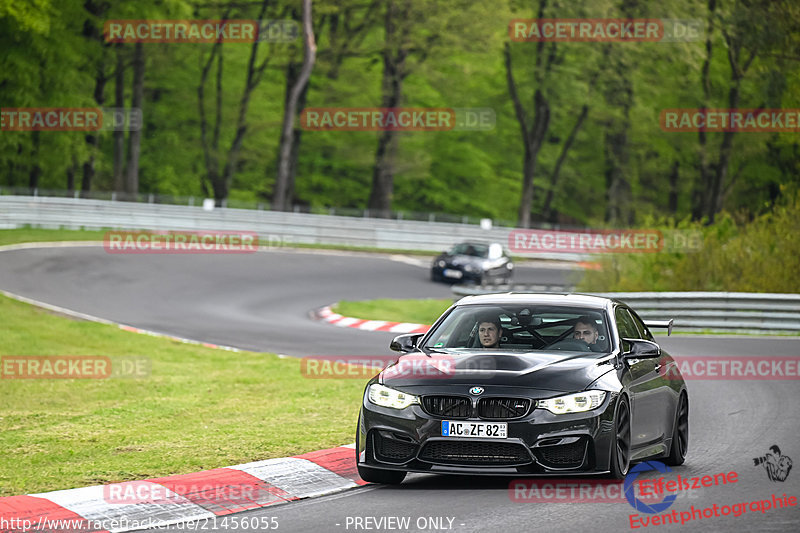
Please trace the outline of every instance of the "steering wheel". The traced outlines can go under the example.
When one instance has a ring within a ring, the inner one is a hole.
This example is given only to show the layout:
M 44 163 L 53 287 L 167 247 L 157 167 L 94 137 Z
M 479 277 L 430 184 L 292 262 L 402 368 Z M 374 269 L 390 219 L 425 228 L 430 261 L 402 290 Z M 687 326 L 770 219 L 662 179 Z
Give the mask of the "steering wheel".
M 565 339 L 549 345 L 553 349 L 559 350 L 574 351 L 592 351 L 588 343 L 582 340 L 576 339 Z
M 573 334 L 573 330 L 574 329 L 570 328 L 560 335 L 553 341 L 548 344 L 547 342 L 543 348 L 549 348 L 558 343 L 564 340 L 568 337 Z

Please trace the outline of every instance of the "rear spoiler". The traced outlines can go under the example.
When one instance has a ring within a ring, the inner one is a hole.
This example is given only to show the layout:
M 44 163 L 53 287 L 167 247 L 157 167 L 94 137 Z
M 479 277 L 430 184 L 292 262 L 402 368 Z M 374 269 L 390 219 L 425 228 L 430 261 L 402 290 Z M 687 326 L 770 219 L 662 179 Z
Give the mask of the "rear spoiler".
M 671 335 L 672 330 L 674 321 L 674 319 L 667 320 L 644 320 L 645 325 L 649 328 L 666 328 L 668 331 L 668 336 Z

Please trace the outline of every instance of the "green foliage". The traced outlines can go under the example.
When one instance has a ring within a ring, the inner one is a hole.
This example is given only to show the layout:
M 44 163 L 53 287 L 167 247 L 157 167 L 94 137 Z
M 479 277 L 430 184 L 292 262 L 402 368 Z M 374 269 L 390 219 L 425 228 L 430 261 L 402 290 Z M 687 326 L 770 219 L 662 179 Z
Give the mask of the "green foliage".
M 662 229 L 668 243 L 676 236 L 701 235 L 698 248 L 692 251 L 649 253 L 606 256 L 599 261 L 603 269 L 587 271 L 578 288 L 586 292 L 626 291 L 728 291 L 794 293 L 800 292 L 800 239 L 800 193 L 784 191 L 786 200 L 775 207 L 774 211 L 761 215 L 751 221 L 744 220 L 737 223 L 731 215 L 722 216 L 712 227 L 685 221 L 677 223 L 670 221 L 645 227 Z
M 584 103 L 590 111 L 561 170 L 552 204 L 562 222 L 602 225 L 607 204 L 604 137 L 608 124 L 620 120 L 620 109 L 605 98 L 623 75 L 629 78 L 633 91 L 629 130 L 630 160 L 625 169 L 632 188 L 631 209 L 639 225 L 650 216 L 684 217 L 689 214 L 698 173 L 698 134 L 662 132 L 658 121 L 660 109 L 700 106 L 704 95 L 700 84 L 705 41 L 670 43 L 559 43 L 554 69 L 543 87 L 553 111 L 547 138 L 539 154 L 533 210 L 541 210 L 561 148 Z M 428 211 L 516 220 L 524 150 L 508 92 L 502 54 L 510 19 L 536 17 L 539 4 L 509 0 L 488 3 L 409 0 L 415 21 L 407 37 L 413 45 L 412 73 L 405 79 L 403 107 L 492 107 L 497 117 L 493 131 L 408 132 L 400 135 L 392 206 L 398 211 Z M 0 90 L 2 107 L 95 106 L 93 92 L 97 70 L 106 75 L 105 106 L 112 106 L 116 47 L 85 35 L 85 28 L 100 29 L 110 19 L 221 18 L 229 6 L 231 18 L 256 18 L 260 3 L 143 0 L 112 2 L 101 16 L 88 13 L 88 3 L 45 0 L 8 0 L 0 4 Z M 200 196 L 206 171 L 200 137 L 197 87 L 211 44 L 150 44 L 145 44 L 146 72 L 140 187 L 142 193 Z M 765 51 L 756 57 L 741 84 L 741 107 L 795 107 L 800 100 L 799 33 L 792 31 L 800 12 L 792 2 L 718 2 L 709 79 L 711 105 L 726 108 L 731 71 L 721 28 L 734 28 L 749 46 Z M 307 96 L 306 107 L 371 107 L 380 106 L 385 3 L 346 0 L 314 3 L 314 21 L 319 52 Z M 376 132 L 303 132 L 300 146 L 294 202 L 313 207 L 365 208 L 369 194 L 378 136 Z M 299 41 L 292 44 L 261 43 L 258 59 L 270 58 L 263 80 L 253 93 L 247 116 L 247 130 L 230 193 L 232 201 L 266 202 L 272 193 L 285 96 L 287 64 L 299 58 Z M 32 167 L 41 166 L 40 189 L 65 189 L 67 168 L 80 166 L 94 155 L 97 171 L 92 188 L 104 192 L 112 189 L 112 136 L 101 132 L 98 153 L 93 155 L 82 132 L 41 132 L 37 152 L 31 132 L 0 133 L 0 186 L 25 187 Z M 800 186 L 800 144 L 795 133 L 739 133 L 735 138 L 724 205 L 728 211 L 767 212 L 780 195 L 781 186 Z M 224 156 L 233 139 L 251 45 L 228 42 L 222 46 L 224 60 L 219 152 Z M 707 20 L 707 2 L 700 0 L 666 0 L 658 4 L 630 3 L 643 16 Z M 528 108 L 539 83 L 533 74 L 537 43 L 510 43 L 521 97 Z M 549 1 L 550 17 L 620 17 L 620 2 L 609 0 L 570 2 Z M 270 18 L 299 17 L 298 3 L 285 0 L 269 3 Z M 212 114 L 217 94 L 213 68 L 206 85 L 206 110 Z M 708 134 L 710 154 L 717 152 L 723 134 Z M 669 177 L 674 162 L 679 163 L 677 188 L 673 192 Z M 364 29 L 351 39 L 341 31 L 363 23 Z M 124 95 L 130 102 L 132 79 L 127 65 Z M 120 49 L 128 57 L 134 45 L 125 43 Z M 678 195 L 675 211 L 668 202 L 671 193 Z

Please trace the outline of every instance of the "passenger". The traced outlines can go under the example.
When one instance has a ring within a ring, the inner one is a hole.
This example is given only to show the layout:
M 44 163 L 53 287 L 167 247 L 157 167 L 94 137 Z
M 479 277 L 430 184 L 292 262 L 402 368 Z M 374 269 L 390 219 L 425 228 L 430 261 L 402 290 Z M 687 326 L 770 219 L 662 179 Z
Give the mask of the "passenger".
M 578 340 L 582 340 L 591 346 L 597 343 L 599 336 L 599 331 L 596 322 L 591 317 L 583 316 L 579 318 L 574 327 L 573 338 Z
M 478 336 L 482 348 L 498 348 L 500 343 L 501 325 L 498 318 L 488 318 L 478 323 Z

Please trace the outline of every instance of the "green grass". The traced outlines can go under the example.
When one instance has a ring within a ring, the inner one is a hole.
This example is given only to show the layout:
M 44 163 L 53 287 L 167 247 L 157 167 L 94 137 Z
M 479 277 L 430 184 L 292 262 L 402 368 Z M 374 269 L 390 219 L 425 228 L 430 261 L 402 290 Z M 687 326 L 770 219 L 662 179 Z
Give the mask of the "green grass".
M 57 229 L 22 228 L 0 230 L 0 246 L 28 242 L 90 241 L 102 241 L 106 232 L 111 230 L 79 230 Z M 316 249 L 321 249 L 378 253 L 400 254 L 430 257 L 439 252 L 429 251 L 405 250 L 397 249 L 327 244 L 314 244 L 296 243 L 289 240 L 285 243 L 287 248 Z M 271 245 L 270 240 L 265 240 L 262 245 L 267 247 Z M 277 248 L 277 243 L 273 243 L 272 247 Z
M 375 299 L 377 300 L 354 301 L 342 301 L 331 307 L 334 311 L 345 316 L 363 319 L 417 323 L 430 325 L 452 304 L 452 300 L 446 299 L 439 300 L 435 299 Z M 674 329 L 672 335 L 740 335 L 744 337 L 761 336 L 800 336 L 800 333 L 783 332 L 757 333 L 750 333 L 704 330 L 684 330 Z
M 0 496 L 37 492 L 183 473 L 296 454 L 353 442 L 358 410 L 365 379 L 306 379 L 301 375 L 300 360 L 282 359 L 272 354 L 227 352 L 124 331 L 112 326 L 54 316 L 38 308 L 0 296 L 0 355 L 95 355 L 148 357 L 153 371 L 146 378 L 0 380 Z
M 362 301 L 341 301 L 333 307 L 334 311 L 345 316 L 365 319 L 417 323 L 430 325 L 454 302 L 450 299 L 406 299 L 402 300 L 384 299 Z
M 102 241 L 105 231 L 75 230 L 62 229 L 58 230 L 26 228 L 19 229 L 10 229 L 0 230 L 0 246 L 28 242 L 45 242 L 68 241 Z

